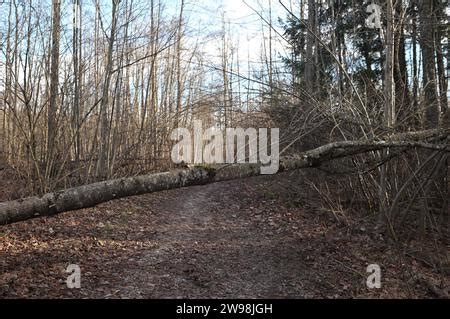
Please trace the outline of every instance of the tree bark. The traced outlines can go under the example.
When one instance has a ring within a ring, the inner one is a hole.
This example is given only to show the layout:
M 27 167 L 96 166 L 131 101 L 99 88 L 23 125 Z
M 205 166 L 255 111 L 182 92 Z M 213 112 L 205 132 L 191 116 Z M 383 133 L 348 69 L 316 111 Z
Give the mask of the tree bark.
M 103 178 L 109 176 L 109 152 L 110 140 L 109 136 L 110 132 L 110 127 L 108 117 L 109 99 L 110 89 L 113 67 L 113 54 L 117 31 L 118 13 L 118 6 L 121 0 L 112 0 L 112 11 L 111 9 L 112 20 L 110 34 L 108 41 L 107 62 L 106 61 L 105 80 L 103 86 L 103 93 L 100 106 L 101 136 L 101 141 L 99 159 L 99 176 Z
M 314 0 L 308 0 L 308 27 L 306 49 L 306 54 L 305 69 L 304 80 L 305 86 L 310 94 L 314 90 L 315 86 L 315 67 L 318 67 L 314 63 L 315 59 L 314 58 L 314 48 L 316 41 L 314 35 L 316 32 L 316 24 L 315 26 L 316 18 L 316 5 Z
M 439 82 L 439 90 L 440 108 L 443 113 L 446 113 L 448 109 L 448 85 L 444 62 L 444 58 L 442 46 L 442 40 L 445 39 L 445 31 L 443 32 L 441 25 L 436 27 L 437 30 L 436 33 L 435 44 L 436 54 L 437 70 Z M 437 18 L 435 22 L 437 26 Z M 447 60 L 447 64 L 450 65 L 448 61 Z
M 51 72 L 50 95 L 48 110 L 47 129 L 47 161 L 46 176 L 49 177 L 53 174 L 54 159 L 56 134 L 56 120 L 57 106 L 59 87 L 59 61 L 61 17 L 60 6 L 61 5 L 60 0 L 53 0 L 52 8 L 53 8 L 52 36 L 51 55 Z
M 433 11 L 434 9 L 433 0 L 423 0 L 420 8 L 421 30 L 421 43 L 423 62 L 423 82 L 425 94 L 424 106 L 425 108 L 425 128 L 430 129 L 438 127 L 439 121 L 439 107 L 437 89 L 436 66 L 434 53 L 435 53 L 434 39 L 435 27 L 432 22 Z
M 60 191 L 47 194 L 41 197 L 33 197 L 15 201 L 0 203 L 0 225 L 8 224 L 43 216 L 49 216 L 68 211 L 91 207 L 101 203 L 120 198 L 165 190 L 243 178 L 260 175 L 260 164 L 237 164 L 215 168 L 204 166 L 200 166 L 183 170 L 176 170 L 168 172 L 106 181 Z M 407 148 L 420 147 L 444 151 L 448 151 L 448 137 L 450 129 L 446 129 L 397 134 L 384 141 L 348 141 L 331 143 L 303 153 L 281 158 L 279 172 L 307 168 L 318 167 L 324 163 L 332 160 L 388 148 Z M 445 139 L 445 143 L 437 144 L 429 144 L 433 141 Z
M 394 10 L 392 0 L 387 0 L 387 23 L 385 44 L 386 48 L 384 83 L 385 102 L 384 107 L 384 124 L 388 130 L 393 128 L 395 124 L 395 118 L 394 75 L 394 56 L 395 50 L 394 27 Z
M 394 92 L 395 94 L 394 81 L 394 65 L 395 59 L 394 55 L 395 51 L 394 22 L 394 9 L 392 0 L 388 0 L 386 12 L 387 18 L 387 22 L 385 42 L 386 52 L 384 69 L 385 67 L 384 82 L 384 96 L 385 100 L 384 105 L 384 125 L 388 131 L 392 131 L 394 127 L 396 118 L 395 117 L 395 99 Z M 387 190 L 388 188 L 388 166 L 387 163 L 381 167 L 380 182 L 380 210 L 384 212 L 388 206 L 389 198 Z M 383 151 L 383 157 L 388 157 L 390 152 L 389 148 L 385 148 Z
M 81 82 L 80 73 L 80 68 L 79 64 L 81 59 L 80 58 L 81 47 L 79 47 L 79 35 L 81 26 L 80 22 L 81 12 L 81 5 L 79 0 L 73 0 L 73 32 L 72 36 L 73 54 L 74 87 L 73 108 L 73 121 L 72 123 L 75 134 L 75 142 L 74 146 L 75 160 L 79 165 L 80 157 L 81 140 L 80 127 L 80 86 Z
M 181 114 L 182 104 L 183 85 L 182 76 L 181 57 L 183 30 L 183 21 L 184 7 L 185 5 L 184 0 L 181 1 L 179 20 L 178 22 L 177 39 L 176 58 L 177 68 L 177 72 L 176 76 L 177 78 L 176 113 L 176 127 L 179 127 Z
M 402 122 L 404 118 L 408 116 L 408 110 L 410 103 L 408 84 L 407 64 L 406 60 L 405 39 L 404 28 L 405 30 L 405 11 L 401 0 L 397 0 L 396 2 L 394 11 L 398 21 L 395 34 L 394 70 L 395 92 L 396 102 L 395 100 L 396 111 Z

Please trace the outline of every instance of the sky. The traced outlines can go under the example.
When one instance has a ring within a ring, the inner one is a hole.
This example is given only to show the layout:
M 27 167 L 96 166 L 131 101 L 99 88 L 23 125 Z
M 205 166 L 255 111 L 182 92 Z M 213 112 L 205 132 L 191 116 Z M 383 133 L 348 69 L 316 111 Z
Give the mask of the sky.
M 223 21 L 225 21 L 227 30 L 230 30 L 229 35 L 230 40 L 238 49 L 241 63 L 244 68 L 248 61 L 257 63 L 260 62 L 261 49 L 264 39 L 264 32 L 267 37 L 268 27 L 266 23 L 262 22 L 256 11 L 269 20 L 269 0 L 186 0 L 186 13 L 188 21 L 188 26 L 194 36 L 196 34 L 204 39 L 206 54 L 214 61 L 220 56 L 220 37 L 214 36 L 220 33 L 223 27 Z M 272 4 L 272 18 L 273 26 L 281 32 L 281 28 L 278 22 L 279 17 L 286 18 L 286 13 L 277 0 L 271 0 Z M 178 12 L 181 0 L 166 0 L 165 3 L 169 12 Z M 275 54 L 286 51 L 286 43 L 277 39 L 273 44 L 273 50 Z M 284 0 L 287 4 L 289 0 Z
M 278 20 L 287 18 L 287 13 L 278 0 L 185 0 L 185 16 L 187 28 L 187 37 L 186 50 L 189 50 L 190 45 L 196 42 L 203 43 L 202 48 L 205 60 L 210 62 L 216 66 L 220 66 L 221 31 L 225 20 L 228 36 L 234 47 L 238 50 L 241 73 L 245 75 L 250 69 L 256 69 L 260 67 L 262 47 L 264 40 L 264 35 L 267 36 L 268 28 L 267 24 L 260 19 L 259 14 L 269 21 L 269 8 L 272 7 L 272 20 L 274 28 L 282 35 L 283 31 Z M 274 36 L 272 55 L 277 59 L 288 54 L 286 42 L 278 36 Z M 164 12 L 165 16 L 178 16 L 181 0 L 160 0 L 165 8 Z M 64 0 L 67 5 L 67 23 L 71 23 L 71 10 L 70 6 L 71 0 Z M 105 17 L 111 0 L 104 0 L 100 3 L 105 10 Z M 8 18 L 0 3 L 0 22 Z M 298 2 L 291 0 L 281 0 L 287 7 L 291 7 L 291 2 Z M 2 41 L 2 34 L 5 30 L 0 29 L 0 45 Z M 94 0 L 80 0 L 86 3 L 92 4 Z M 48 8 L 51 9 L 51 0 L 46 0 Z M 0 72 L 2 72 L 2 58 L 0 54 Z M 146 6 L 145 1 L 142 6 Z
M 221 33 L 223 28 L 223 20 L 225 22 L 229 40 L 239 53 L 240 73 L 245 74 L 253 69 L 259 69 L 261 65 L 261 55 L 264 36 L 269 30 L 267 24 L 262 22 L 256 11 L 269 21 L 269 3 L 272 3 L 272 16 L 273 26 L 282 32 L 278 21 L 279 17 L 286 18 L 286 13 L 277 0 L 185 0 L 185 15 L 187 30 L 186 50 L 190 45 L 196 42 L 202 43 L 201 49 L 204 53 L 203 58 L 216 66 L 220 66 Z M 160 0 L 165 8 L 164 15 L 178 17 L 181 0 Z M 63 0 L 63 29 L 65 24 L 67 28 L 71 27 L 72 20 L 72 13 L 71 0 Z M 279 52 L 286 52 L 286 45 L 278 36 L 272 45 L 274 56 L 279 56 Z M 100 1 L 104 16 L 108 17 L 111 0 Z M 7 20 L 7 11 L 2 6 L 8 6 L 4 3 L 0 7 L 0 20 Z M 38 4 L 46 6 L 51 14 L 51 0 L 46 0 Z M 80 0 L 91 7 L 94 2 L 93 0 Z M 291 0 L 283 0 L 287 5 Z M 0 74 L 4 70 L 0 64 Z M 0 35 L 4 31 L 0 28 Z M 147 4 L 143 2 L 143 8 Z M 4 59 L 0 58 L 0 62 Z

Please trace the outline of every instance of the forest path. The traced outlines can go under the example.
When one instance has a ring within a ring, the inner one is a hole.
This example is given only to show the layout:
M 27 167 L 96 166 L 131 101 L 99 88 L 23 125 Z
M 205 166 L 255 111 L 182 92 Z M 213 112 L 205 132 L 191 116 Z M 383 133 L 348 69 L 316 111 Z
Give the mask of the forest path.
M 121 297 L 192 297 L 199 298 L 218 297 L 222 298 L 231 297 L 253 298 L 262 297 L 268 298 L 283 297 L 305 297 L 302 281 L 305 276 L 305 271 L 302 267 L 302 257 L 293 240 L 287 237 L 275 236 L 273 230 L 258 225 L 262 218 L 249 213 L 237 199 L 242 192 L 241 187 L 227 183 L 217 183 L 211 185 L 192 187 L 173 192 L 166 198 L 156 204 L 151 204 L 148 208 L 155 212 L 157 249 L 145 252 L 137 265 L 139 270 L 125 268 L 123 276 L 126 280 Z
M 381 240 L 380 234 L 368 231 L 371 224 L 367 217 L 351 219 L 347 216 L 331 213 L 305 184 L 306 177 L 300 173 L 292 174 L 284 173 L 274 176 L 266 176 L 186 188 L 120 199 L 82 210 L 64 213 L 50 218 L 42 218 L 0 227 L 0 298 L 294 298 L 379 297 L 428 297 L 428 292 L 423 286 L 414 284 L 411 274 L 420 266 L 423 273 L 433 274 L 412 260 L 398 259 L 395 252 Z M 383 268 L 383 290 L 368 290 L 366 286 L 366 266 L 378 262 Z M 69 264 L 78 264 L 81 270 L 81 289 L 68 289 L 66 282 L 68 275 L 65 271 Z

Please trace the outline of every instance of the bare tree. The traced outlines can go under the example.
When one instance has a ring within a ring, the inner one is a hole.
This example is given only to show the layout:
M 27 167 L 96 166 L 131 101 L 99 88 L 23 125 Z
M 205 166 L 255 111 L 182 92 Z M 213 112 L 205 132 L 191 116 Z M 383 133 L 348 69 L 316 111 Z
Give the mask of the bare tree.
M 54 165 L 55 157 L 54 159 L 57 134 L 57 127 L 56 116 L 58 108 L 59 77 L 59 66 L 60 44 L 61 5 L 60 0 L 52 0 L 52 7 L 53 12 L 52 17 L 52 34 L 51 57 L 51 70 L 50 97 L 48 107 L 47 132 L 47 152 L 46 175 L 49 179 L 53 173 Z
M 116 36 L 117 36 L 118 16 L 119 7 L 121 0 L 112 0 L 111 19 L 112 19 L 109 36 L 107 40 L 108 41 L 107 58 L 105 69 L 105 77 L 102 89 L 102 96 L 100 106 L 101 130 L 101 141 L 99 153 L 99 159 L 98 172 L 100 177 L 107 178 L 109 174 L 110 137 L 110 124 L 108 119 L 109 99 L 112 74 L 113 74 L 113 58 Z

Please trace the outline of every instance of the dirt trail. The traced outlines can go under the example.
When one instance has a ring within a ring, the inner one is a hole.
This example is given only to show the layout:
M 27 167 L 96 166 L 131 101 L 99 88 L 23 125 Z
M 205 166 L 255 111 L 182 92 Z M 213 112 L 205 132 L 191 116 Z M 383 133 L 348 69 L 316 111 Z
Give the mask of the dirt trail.
M 368 231 L 372 224 L 366 218 L 352 219 L 344 215 L 340 221 L 298 182 L 306 179 L 300 175 L 280 174 L 276 176 L 254 178 L 187 188 L 121 199 L 79 211 L 64 213 L 51 218 L 42 218 L 0 227 L 0 298 L 253 298 L 417 297 L 430 297 L 430 292 L 413 278 L 413 274 L 427 275 L 438 286 L 449 278 L 438 274 L 410 258 L 398 259 L 396 254 L 377 233 Z M 367 264 L 379 263 L 383 271 L 383 287 L 378 290 L 368 290 L 365 284 Z M 81 269 L 81 289 L 68 289 L 66 283 L 67 274 L 65 270 L 69 264 L 78 264 Z
M 239 188 L 234 187 L 229 183 L 219 183 L 211 185 L 189 188 L 181 190 L 150 208 L 155 211 L 158 248 L 145 253 L 139 261 L 139 272 L 129 268 L 123 272 L 126 279 L 125 293 L 121 293 L 121 297 L 194 297 L 198 298 L 217 297 L 221 298 L 232 297 L 254 298 L 259 297 L 306 297 L 300 280 L 305 276 L 301 266 L 302 261 L 297 249 L 289 241 L 285 242 L 273 237 L 273 232 L 263 230 L 256 225 L 251 215 L 244 213 L 236 200 L 239 196 Z

